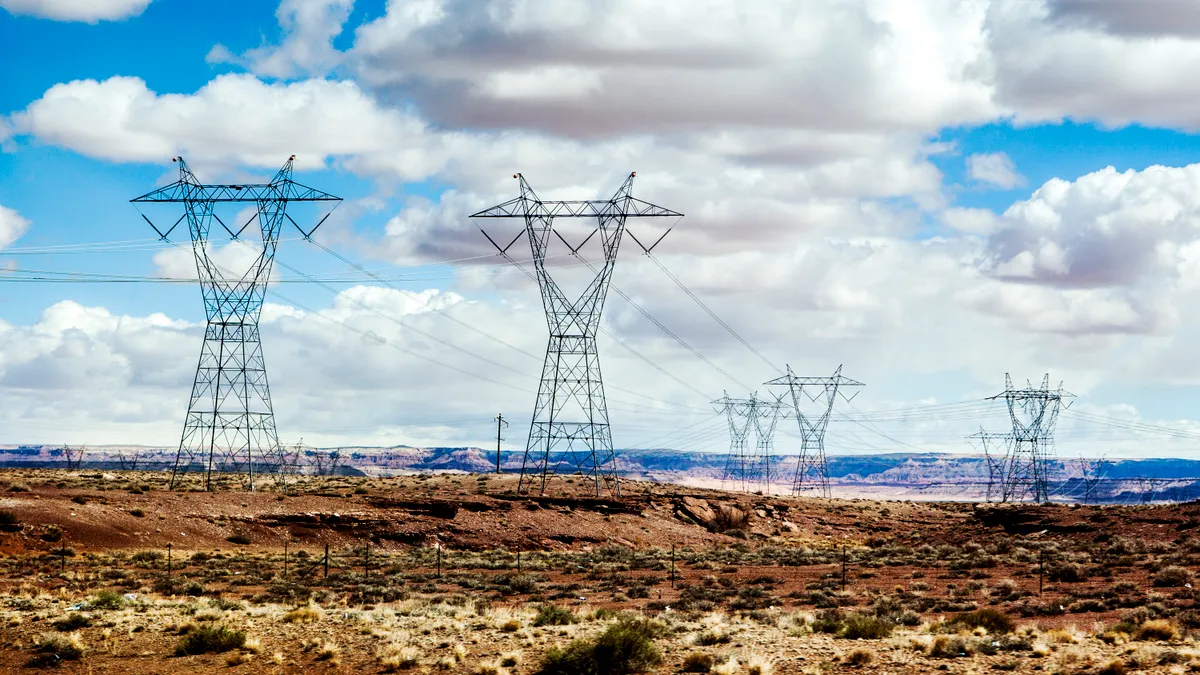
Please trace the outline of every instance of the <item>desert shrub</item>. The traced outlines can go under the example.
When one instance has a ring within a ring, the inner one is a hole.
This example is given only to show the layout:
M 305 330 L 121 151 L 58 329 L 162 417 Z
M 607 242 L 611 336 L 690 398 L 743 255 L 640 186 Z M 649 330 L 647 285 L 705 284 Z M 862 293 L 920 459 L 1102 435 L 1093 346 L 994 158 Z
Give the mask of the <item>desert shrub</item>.
M 653 640 L 664 635 L 665 628 L 662 624 L 642 617 L 623 616 L 598 636 L 573 641 L 564 648 L 552 648 L 545 654 L 539 671 L 540 675 L 629 675 L 647 672 L 660 664 L 663 659 Z
M 90 617 L 84 614 L 73 612 L 53 623 L 56 629 L 62 632 L 69 632 L 92 626 L 92 621 Z
M 1062 562 L 1050 566 L 1046 571 L 1046 575 L 1049 580 L 1056 582 L 1074 583 L 1083 581 L 1087 579 L 1087 574 L 1081 565 L 1073 562 Z
M 175 650 L 176 656 L 194 655 L 208 653 L 219 653 L 243 647 L 246 641 L 246 637 L 244 632 L 228 628 L 227 626 L 215 624 L 205 624 L 187 633 L 178 643 Z
M 875 654 L 872 650 L 863 648 L 856 648 L 849 653 L 846 657 L 846 663 L 851 666 L 858 667 L 869 665 L 875 659 Z
M 227 541 L 234 544 L 243 545 L 247 545 L 251 543 L 251 539 L 247 535 L 238 533 L 230 536 L 226 538 Z
M 1015 628 L 1015 623 L 1012 618 L 1003 612 L 992 608 L 984 608 L 973 611 L 957 614 L 946 622 L 947 627 L 962 627 L 970 629 L 983 628 L 993 634 L 1004 634 L 1011 633 Z
M 938 635 L 929 646 L 929 656 L 937 658 L 954 658 L 962 656 L 969 656 L 974 653 L 974 640 L 961 636 Z
M 155 564 L 163 560 L 164 556 L 160 551 L 152 550 L 144 550 L 134 553 L 131 557 L 131 561 L 137 565 L 142 566 L 146 566 Z
M 1118 659 L 1114 659 L 1096 670 L 1096 675 L 1127 675 L 1127 669 L 1124 663 Z
M 1175 626 L 1171 621 L 1164 619 L 1153 619 L 1143 622 L 1134 635 L 1137 640 L 1152 641 L 1158 640 L 1165 641 L 1171 641 L 1179 638 L 1178 631 Z
M 323 610 L 318 606 L 314 604 L 311 604 L 293 609 L 284 614 L 283 621 L 289 623 L 312 623 L 320 621 L 324 615 Z
M 36 667 L 52 666 L 65 661 L 72 661 L 82 659 L 85 649 L 78 634 L 74 633 L 68 636 L 54 635 L 42 635 L 35 644 L 37 655 L 30 660 L 28 665 Z
M 537 614 L 534 619 L 532 625 L 536 627 L 547 626 L 559 626 L 572 624 L 576 622 L 576 618 L 573 612 L 568 608 L 558 605 L 547 603 L 539 606 Z
M 692 652 L 685 657 L 680 671 L 687 673 L 709 673 L 715 664 L 715 660 L 713 656 L 709 654 L 701 652 Z
M 1153 578 L 1153 585 L 1159 587 L 1180 587 L 1190 582 L 1192 576 L 1190 571 L 1184 567 L 1176 566 L 1167 566 L 1159 571 Z
M 8 532 L 19 531 L 22 527 L 20 521 L 16 515 L 11 511 L 5 510 L 0 510 L 0 531 L 10 531 Z
M 139 508 L 129 509 L 128 513 L 132 516 L 140 518 L 145 516 L 145 511 Z
M 747 513 L 738 507 L 726 504 L 720 504 L 715 511 L 711 529 L 716 532 L 725 533 L 738 532 L 746 529 L 749 524 L 749 517 Z
M 108 590 L 101 590 L 94 595 L 87 603 L 88 608 L 94 610 L 117 610 L 125 606 L 125 601 L 122 595 L 116 591 Z
M 505 586 L 514 593 L 529 594 L 535 592 L 537 588 L 538 579 L 534 574 L 511 574 L 503 575 L 498 581 L 501 585 Z
M 845 616 L 842 630 L 838 633 L 839 637 L 846 639 L 882 639 L 890 636 L 894 626 L 892 622 L 871 614 L 860 612 L 855 612 Z
M 79 505 L 87 505 L 88 501 L 87 497 L 83 495 L 76 495 L 71 498 L 72 502 Z
M 63 536 L 63 530 L 58 525 L 49 525 L 46 529 L 39 537 L 44 541 L 51 543 L 56 543 L 62 540 Z

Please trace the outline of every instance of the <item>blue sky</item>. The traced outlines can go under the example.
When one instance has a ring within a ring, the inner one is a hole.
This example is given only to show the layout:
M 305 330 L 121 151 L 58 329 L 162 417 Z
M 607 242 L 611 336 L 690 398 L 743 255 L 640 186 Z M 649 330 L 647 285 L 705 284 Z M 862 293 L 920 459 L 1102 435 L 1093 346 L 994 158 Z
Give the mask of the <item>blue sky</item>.
M 1119 425 L 1134 420 L 1193 434 L 1200 370 L 1191 363 L 1194 301 L 1200 300 L 1200 169 L 1189 168 L 1200 149 L 1200 107 L 1179 98 L 1200 62 L 1200 37 L 1178 33 L 1167 16 L 1156 35 L 1109 4 L 997 1 L 921 4 L 906 15 L 883 3 L 715 4 L 702 14 L 679 2 L 515 2 L 284 0 L 283 5 L 163 0 L 0 0 L 0 60 L 8 64 L 0 98 L 0 264 L 11 269 L 147 276 L 193 275 L 188 262 L 154 243 L 73 253 L 48 247 L 153 239 L 130 199 L 172 178 L 171 156 L 184 153 L 204 181 L 267 179 L 291 152 L 300 156 L 296 179 L 346 199 L 317 239 L 395 282 L 387 288 L 303 241 L 284 241 L 278 260 L 311 274 L 335 277 L 339 296 L 312 284 L 278 283 L 263 324 L 282 437 L 326 444 L 486 443 L 495 409 L 517 421 L 508 438 L 524 435 L 546 333 L 536 289 L 519 272 L 501 266 L 466 215 L 514 195 L 513 171 L 524 171 L 544 198 L 607 195 L 627 171 L 638 170 L 637 194 L 688 214 L 658 251 L 661 261 L 773 362 L 820 375 L 839 365 L 869 385 L 853 406 L 862 413 L 978 399 L 1001 390 L 1005 371 L 1036 380 L 1046 371 L 1080 396 L 1074 405 L 1120 422 L 1091 431 L 1063 416 L 1070 453 L 1188 454 L 1194 441 L 1130 434 Z M 176 443 L 204 316 L 193 285 L 0 283 L 0 442 Z M 609 342 L 602 347 L 618 445 L 656 441 L 703 450 L 722 450 L 725 433 L 716 417 L 688 435 L 710 406 L 693 389 L 719 395 L 775 376 L 641 256 L 625 255 L 616 283 L 689 345 L 737 377 L 735 383 L 707 366 L 618 297 L 610 300 L 605 323 L 621 339 L 692 386 L 643 374 L 641 361 Z M 966 450 L 961 436 L 1005 420 L 990 409 L 979 419 L 880 420 L 830 440 L 832 450 Z

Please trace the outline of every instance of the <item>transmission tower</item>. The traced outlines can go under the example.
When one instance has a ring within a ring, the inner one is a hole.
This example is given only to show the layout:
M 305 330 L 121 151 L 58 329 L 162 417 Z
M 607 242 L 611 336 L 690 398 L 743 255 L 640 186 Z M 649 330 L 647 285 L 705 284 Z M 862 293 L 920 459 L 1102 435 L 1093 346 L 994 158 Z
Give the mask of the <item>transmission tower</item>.
M 284 474 L 294 469 L 277 436 L 259 330 L 260 315 L 284 220 L 292 223 L 307 240 L 324 219 L 306 233 L 285 210 L 296 202 L 341 202 L 340 198 L 292 181 L 293 155 L 267 184 L 201 184 L 181 157 L 175 159 L 181 173 L 178 181 L 130 201 L 137 203 L 183 203 L 184 214 L 164 232 L 144 217 L 164 241 L 186 218 L 208 320 L 181 441 L 172 470 L 171 489 L 181 473 L 194 469 L 205 470 L 207 489 L 212 490 L 212 473 L 218 471 L 248 474 L 248 488 L 253 491 L 255 471 Z M 256 259 L 240 277 L 223 269 L 210 257 L 209 232 L 215 221 L 236 241 L 256 219 L 262 243 Z M 252 204 L 256 214 L 234 230 L 215 213 L 217 204 Z
M 731 481 L 736 488 L 744 492 L 755 473 L 748 450 L 748 441 L 753 419 L 753 412 L 749 405 L 751 400 L 729 398 L 727 391 L 722 398 L 713 401 L 714 408 L 726 417 L 729 426 L 730 440 L 730 447 L 722 477 L 722 484 L 726 487 Z
M 712 403 L 715 409 L 726 416 L 730 431 L 730 449 L 722 476 L 722 484 L 744 492 L 757 488 L 769 494 L 772 468 L 773 437 L 779 420 L 787 416 L 783 399 L 770 400 L 759 398 L 756 392 L 747 399 L 732 399 L 727 394 Z M 749 439 L 752 431 L 755 437 L 755 446 L 752 452 L 749 447 Z
M 508 250 L 523 235 L 528 238 L 549 329 L 549 340 L 519 482 L 519 491 L 526 491 L 536 481 L 544 494 L 547 479 L 561 464 L 574 464 L 576 470 L 593 482 L 598 497 L 606 488 L 619 495 L 609 417 L 603 389 L 596 339 L 606 295 L 609 288 L 628 217 L 682 217 L 680 213 L 631 197 L 634 173 L 630 174 L 612 198 L 604 201 L 542 201 L 518 172 L 520 196 L 475 214 L 471 218 L 523 218 L 525 229 L 505 247 L 483 232 L 506 259 Z M 580 249 L 598 231 L 604 259 L 592 280 L 577 299 L 569 299 L 547 269 L 545 263 L 552 233 L 578 258 Z M 598 226 L 578 246 L 572 246 L 554 226 L 555 218 L 595 218 Z
M 987 473 L 985 501 L 990 502 L 997 499 L 1003 502 L 1008 502 L 1008 496 L 1004 489 L 1005 485 L 1004 477 L 1007 473 L 1006 467 L 1010 456 L 1011 434 L 987 432 L 981 428 L 980 432 L 969 437 L 974 443 L 976 448 L 983 452 Z
M 767 386 L 785 386 L 789 387 L 802 442 L 792 486 L 793 495 L 812 490 L 820 490 L 821 497 L 831 497 L 828 468 L 824 445 L 825 434 L 836 399 L 840 396 L 848 402 L 854 397 L 846 397 L 843 387 L 864 387 L 862 383 L 841 375 L 842 366 L 839 366 L 832 377 L 800 377 L 795 375 L 788 365 L 786 375 L 766 382 Z M 815 415 L 805 415 L 801 409 L 802 405 L 811 409 L 815 403 Z
M 1056 421 L 1064 399 L 1074 397 L 1060 386 L 1051 390 L 1048 373 L 1039 388 L 1028 382 L 1025 389 L 1015 389 L 1010 375 L 1006 374 L 1006 390 L 990 399 L 1004 399 L 1007 404 L 1012 427 L 1002 468 L 1002 501 L 1014 500 L 1029 496 L 1036 502 L 1049 501 L 1049 458 L 1053 450 L 1053 438 Z

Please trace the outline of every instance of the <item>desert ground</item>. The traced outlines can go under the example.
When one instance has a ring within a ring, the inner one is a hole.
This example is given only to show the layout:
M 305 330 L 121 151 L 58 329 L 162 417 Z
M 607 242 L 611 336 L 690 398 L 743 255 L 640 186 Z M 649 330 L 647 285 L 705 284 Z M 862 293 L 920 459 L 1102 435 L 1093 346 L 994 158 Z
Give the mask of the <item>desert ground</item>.
M 625 482 L 620 496 L 596 498 L 580 478 L 555 477 L 544 494 L 519 494 L 515 475 L 441 474 L 391 478 L 305 477 L 281 484 L 266 478 L 250 493 L 231 475 L 207 492 L 199 475 L 170 490 L 162 472 L 0 471 L 0 672 L 129 673 L 619 673 L 898 673 L 1011 671 L 1065 673 L 1184 672 L 1200 669 L 1200 616 L 1193 576 L 1200 562 L 1200 504 L 1133 506 L 1006 505 L 775 497 L 643 482 Z

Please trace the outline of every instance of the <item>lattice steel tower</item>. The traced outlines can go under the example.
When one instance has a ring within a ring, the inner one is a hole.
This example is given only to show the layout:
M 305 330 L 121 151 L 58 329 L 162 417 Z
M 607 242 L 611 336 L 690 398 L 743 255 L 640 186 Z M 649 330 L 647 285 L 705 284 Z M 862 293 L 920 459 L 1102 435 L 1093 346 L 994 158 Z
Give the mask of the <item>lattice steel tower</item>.
M 173 466 L 171 488 L 179 474 L 196 468 L 206 471 L 206 488 L 212 490 L 212 472 L 218 471 L 248 474 L 248 487 L 253 491 L 255 472 L 285 472 L 291 460 L 278 440 L 258 325 L 283 222 L 289 221 L 308 239 L 324 219 L 306 233 L 285 210 L 294 202 L 340 202 L 340 198 L 292 181 L 293 155 L 267 184 L 201 184 L 181 157 L 175 159 L 180 169 L 180 180 L 130 201 L 137 203 L 183 203 L 185 212 L 165 233 L 143 215 L 163 240 L 186 218 L 204 301 L 207 325 L 180 445 Z M 261 249 L 248 270 L 238 276 L 221 268 L 210 255 L 209 232 L 215 221 L 235 240 L 257 219 L 261 236 Z M 216 214 L 217 204 L 252 204 L 256 214 L 235 231 Z
M 1070 398 L 1074 395 L 1063 390 L 1061 383 L 1057 389 L 1050 389 L 1049 375 L 1046 374 L 1039 388 L 1028 382 L 1025 389 L 1015 389 L 1010 375 L 1006 373 L 1006 391 L 990 398 L 1006 400 L 1013 431 L 1008 437 L 1007 453 L 1000 465 L 1003 502 L 1030 495 L 1035 502 L 1049 501 L 1049 458 L 1053 452 L 1054 429 L 1064 398 Z
M 634 176 L 632 172 L 611 199 L 587 201 L 541 201 L 520 173 L 513 176 L 519 181 L 520 196 L 475 214 L 471 218 L 523 218 L 525 226 L 522 233 L 529 241 L 549 329 L 549 340 L 519 482 L 519 491 L 526 491 L 534 481 L 544 493 L 548 477 L 566 462 L 593 482 L 597 496 L 607 489 L 619 495 L 609 417 L 604 395 L 596 340 L 607 291 L 610 285 L 627 219 L 633 217 L 682 217 L 680 213 L 631 197 Z M 591 281 L 577 299 L 568 298 L 546 268 L 545 262 L 552 233 L 578 257 L 579 248 L 598 232 L 604 258 Z M 596 218 L 597 228 L 583 242 L 573 248 L 554 227 L 555 218 Z M 521 235 L 503 248 L 484 232 L 503 256 Z
M 861 383 L 841 375 L 842 366 L 839 366 L 832 377 L 797 377 L 788 365 L 786 375 L 764 383 L 770 386 L 789 386 L 802 443 L 793 482 L 793 495 L 810 490 L 819 490 L 822 496 L 827 498 L 831 496 L 828 467 L 824 446 L 825 435 L 834 404 L 839 395 L 848 402 L 854 397 L 847 397 L 841 388 L 865 386 Z M 801 409 L 802 404 L 816 404 L 816 414 L 812 416 L 805 415 Z
M 774 444 L 773 439 L 779 420 L 787 416 L 781 399 L 770 400 L 757 397 L 757 393 L 752 393 L 749 399 L 733 399 L 727 394 L 712 403 L 717 412 L 726 415 L 730 431 L 730 449 L 722 476 L 722 483 L 744 492 L 759 488 L 769 495 L 772 475 L 772 455 Z M 755 437 L 755 446 L 752 452 L 749 447 L 749 438 L 752 431 Z

